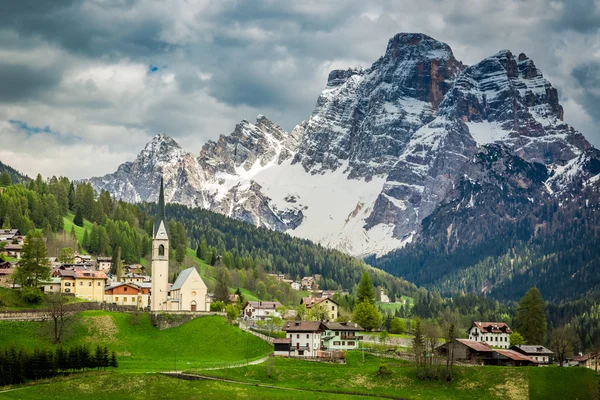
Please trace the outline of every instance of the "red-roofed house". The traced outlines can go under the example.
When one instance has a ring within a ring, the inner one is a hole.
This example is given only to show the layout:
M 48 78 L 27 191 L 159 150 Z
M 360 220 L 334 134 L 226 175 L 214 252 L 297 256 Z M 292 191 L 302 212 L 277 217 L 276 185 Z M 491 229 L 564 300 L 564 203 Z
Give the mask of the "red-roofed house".
M 486 343 L 465 339 L 456 339 L 454 342 L 454 360 L 458 361 L 474 363 L 484 363 L 484 359 L 491 359 L 493 355 L 492 354 L 494 350 Z M 447 357 L 450 343 L 446 342 L 436 348 L 436 352 L 441 355 Z
M 473 322 L 471 327 L 467 331 L 469 339 L 478 342 L 483 342 L 493 347 L 508 349 L 510 345 L 509 337 L 512 331 L 506 323 L 502 322 Z

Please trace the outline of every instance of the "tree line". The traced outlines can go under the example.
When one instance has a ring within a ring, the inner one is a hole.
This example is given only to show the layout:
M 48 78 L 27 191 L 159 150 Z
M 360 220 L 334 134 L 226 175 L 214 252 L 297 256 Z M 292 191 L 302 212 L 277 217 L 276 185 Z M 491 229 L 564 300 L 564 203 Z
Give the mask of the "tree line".
M 109 353 L 107 346 L 97 346 L 94 352 L 88 346 L 74 346 L 69 349 L 58 347 L 54 349 L 36 349 L 32 351 L 17 348 L 13 346 L 0 349 L 0 386 L 23 383 L 29 380 L 35 380 L 49 378 L 62 374 L 90 369 L 104 369 L 108 367 L 117 368 L 118 364 L 115 352 Z

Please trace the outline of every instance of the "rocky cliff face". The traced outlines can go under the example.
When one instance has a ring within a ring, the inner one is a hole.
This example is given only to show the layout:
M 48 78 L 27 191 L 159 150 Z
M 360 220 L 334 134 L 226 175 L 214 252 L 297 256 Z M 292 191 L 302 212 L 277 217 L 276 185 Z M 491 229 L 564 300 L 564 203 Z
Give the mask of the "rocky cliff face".
M 600 181 L 600 155 L 581 134 L 564 122 L 557 91 L 544 77 L 533 61 L 523 54 L 516 57 L 508 50 L 501 51 L 472 66 L 465 66 L 455 58 L 449 46 L 423 34 L 402 33 L 390 38 L 384 55 L 370 67 L 332 71 L 311 116 L 289 133 L 262 115 L 253 123 L 243 120 L 231 133 L 205 145 L 197 158 L 185 152 L 170 138 L 159 134 L 132 163 L 125 163 L 113 174 L 90 180 L 96 189 L 105 189 L 127 201 L 155 200 L 160 173 L 165 175 L 165 189 L 168 201 L 203 207 L 260 226 L 286 231 L 356 255 L 384 254 L 428 234 L 427 229 L 450 229 L 452 241 L 467 240 L 475 214 L 497 219 L 510 218 L 521 202 L 538 201 Z

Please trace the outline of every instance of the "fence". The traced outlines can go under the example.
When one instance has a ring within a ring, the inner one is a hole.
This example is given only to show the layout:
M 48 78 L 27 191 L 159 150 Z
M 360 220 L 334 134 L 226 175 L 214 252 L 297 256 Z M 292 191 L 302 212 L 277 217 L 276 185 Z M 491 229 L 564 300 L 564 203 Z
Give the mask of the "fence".
M 245 331 L 250 333 L 264 341 L 269 342 L 267 343 L 273 344 L 274 340 L 274 338 L 259 332 L 255 330 L 243 323 L 239 323 L 239 328 Z

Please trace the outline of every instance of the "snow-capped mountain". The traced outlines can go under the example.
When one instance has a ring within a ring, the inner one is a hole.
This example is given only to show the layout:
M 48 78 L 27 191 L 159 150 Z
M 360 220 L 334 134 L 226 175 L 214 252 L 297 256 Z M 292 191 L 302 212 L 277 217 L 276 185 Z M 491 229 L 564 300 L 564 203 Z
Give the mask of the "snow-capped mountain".
M 164 176 L 167 201 L 202 207 L 260 226 L 281 230 L 360 256 L 384 254 L 419 238 L 423 220 L 452 202 L 459 202 L 456 188 L 468 182 L 485 181 L 485 187 L 501 186 L 500 180 L 489 178 L 500 164 L 482 162 L 480 155 L 499 157 L 515 167 L 520 159 L 529 166 L 509 180 L 508 189 L 534 185 L 537 200 L 598 180 L 600 155 L 579 132 L 564 122 L 557 92 L 528 57 L 522 54 L 516 57 L 508 50 L 501 51 L 472 66 L 465 66 L 455 58 L 449 46 L 423 34 L 401 33 L 390 39 L 385 54 L 368 69 L 356 68 L 332 71 L 311 116 L 289 133 L 260 114 L 254 124 L 244 120 L 230 134 L 205 144 L 197 158 L 185 152 L 170 138 L 160 134 L 150 142 L 134 162 L 125 163 L 113 174 L 89 180 L 96 190 L 106 189 L 116 197 L 129 201 L 156 201 L 160 174 Z M 454 233 L 461 231 L 453 224 Z M 510 167 L 502 175 L 510 174 Z

